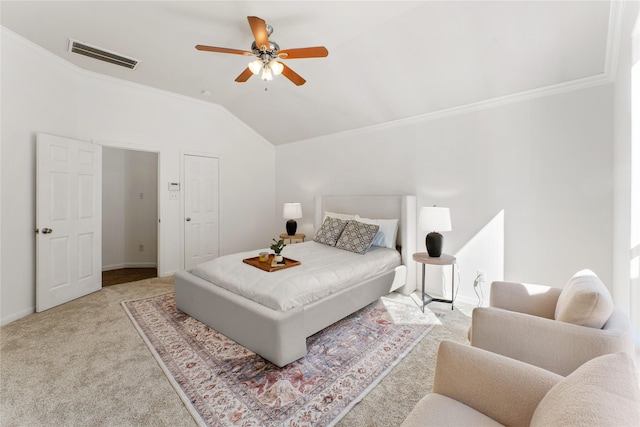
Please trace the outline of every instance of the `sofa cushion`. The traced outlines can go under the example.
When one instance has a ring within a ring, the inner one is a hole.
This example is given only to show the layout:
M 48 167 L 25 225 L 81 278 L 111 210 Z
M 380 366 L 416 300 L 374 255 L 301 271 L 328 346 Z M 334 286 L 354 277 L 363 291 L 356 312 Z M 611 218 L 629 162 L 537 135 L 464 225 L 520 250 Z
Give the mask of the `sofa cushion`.
M 425 427 L 436 426 L 438 427 L 449 426 L 499 427 L 503 425 L 499 423 L 480 412 L 466 405 L 448 397 L 435 393 L 430 393 L 421 399 L 416 405 L 401 425 L 401 427 Z
M 541 400 L 532 417 L 531 426 L 640 426 L 640 394 L 634 364 L 631 358 L 625 353 L 614 353 L 590 360 L 554 386 Z
M 555 315 L 555 319 L 564 322 L 601 329 L 609 318 L 613 310 L 613 301 L 607 289 L 595 273 L 590 270 L 583 270 L 576 273 L 568 282 L 561 292 L 556 306 Z

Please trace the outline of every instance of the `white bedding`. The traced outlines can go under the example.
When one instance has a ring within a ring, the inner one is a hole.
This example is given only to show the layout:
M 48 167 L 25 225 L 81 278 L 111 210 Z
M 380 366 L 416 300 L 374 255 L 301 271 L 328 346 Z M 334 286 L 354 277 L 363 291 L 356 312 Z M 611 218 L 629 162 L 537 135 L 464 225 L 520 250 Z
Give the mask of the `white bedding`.
M 266 272 L 242 262 L 243 259 L 257 256 L 261 250 L 233 254 L 217 258 L 211 261 L 196 266 L 192 273 L 223 288 L 275 310 L 285 311 L 309 303 L 369 278 L 391 270 L 402 264 L 399 251 L 383 247 L 373 246 L 363 255 L 357 254 L 311 241 L 286 246 L 281 255 L 299 261 L 301 265 L 273 272 Z

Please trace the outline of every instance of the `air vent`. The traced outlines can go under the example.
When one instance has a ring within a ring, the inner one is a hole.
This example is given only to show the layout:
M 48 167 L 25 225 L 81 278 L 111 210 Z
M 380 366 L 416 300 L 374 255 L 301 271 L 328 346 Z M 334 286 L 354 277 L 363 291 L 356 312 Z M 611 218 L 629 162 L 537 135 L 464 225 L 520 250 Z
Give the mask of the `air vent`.
M 69 44 L 68 51 L 113 64 L 134 70 L 140 61 L 136 59 L 124 56 L 124 55 L 109 51 L 102 48 L 84 43 L 71 39 L 69 39 Z

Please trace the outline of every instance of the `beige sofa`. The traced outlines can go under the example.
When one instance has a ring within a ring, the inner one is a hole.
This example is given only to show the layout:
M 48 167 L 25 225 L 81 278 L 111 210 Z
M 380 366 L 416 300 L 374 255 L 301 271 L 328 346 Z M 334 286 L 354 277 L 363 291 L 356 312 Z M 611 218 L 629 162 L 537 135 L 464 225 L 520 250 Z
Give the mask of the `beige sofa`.
M 632 359 L 626 353 L 616 353 L 598 357 L 581 366 L 566 378 L 535 366 L 480 349 L 444 340 L 440 345 L 437 358 L 433 391 L 419 401 L 403 423 L 402 427 L 435 426 L 605 426 L 640 426 L 640 394 L 637 375 Z
M 632 325 L 627 315 L 614 306 L 608 291 L 597 276 L 591 270 L 582 270 L 574 275 L 562 289 L 546 286 L 509 282 L 495 282 L 491 283 L 490 307 L 478 307 L 473 310 L 469 337 L 471 345 L 532 364 L 565 376 L 589 360 L 601 355 L 623 351 L 634 358 L 634 342 Z

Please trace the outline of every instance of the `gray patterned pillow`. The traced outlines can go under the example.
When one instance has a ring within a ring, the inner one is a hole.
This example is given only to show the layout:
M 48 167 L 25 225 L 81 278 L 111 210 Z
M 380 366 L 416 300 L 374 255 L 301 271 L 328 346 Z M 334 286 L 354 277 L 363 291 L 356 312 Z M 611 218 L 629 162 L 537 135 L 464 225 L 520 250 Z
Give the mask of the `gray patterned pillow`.
M 314 238 L 316 242 L 331 246 L 335 246 L 348 221 L 336 218 L 326 217 L 321 227 L 316 234 Z
M 364 254 L 371 244 L 379 229 L 379 225 L 368 224 L 362 223 L 351 219 L 346 225 L 336 244 L 336 248 L 342 249 L 360 254 Z

